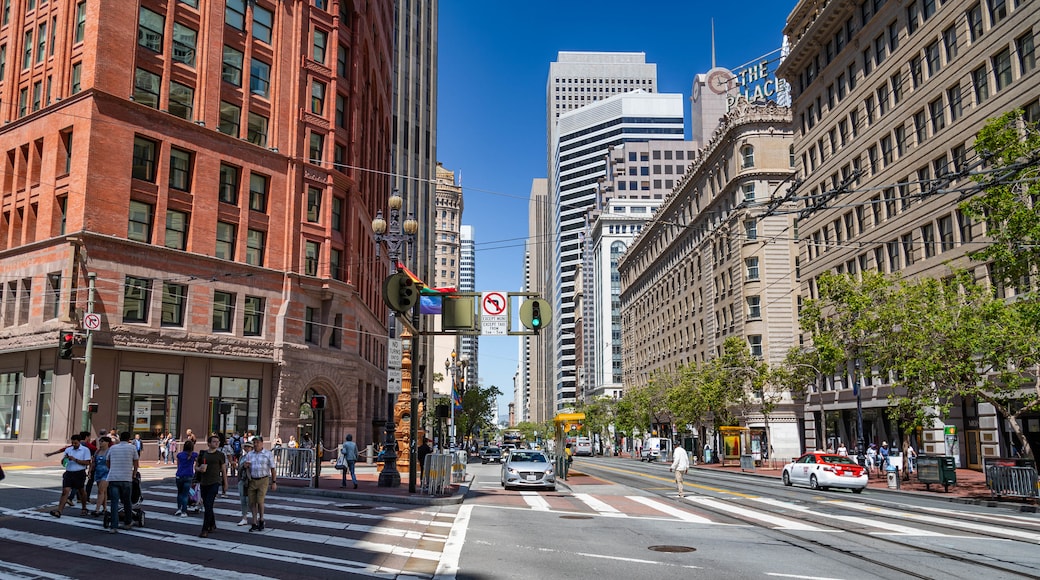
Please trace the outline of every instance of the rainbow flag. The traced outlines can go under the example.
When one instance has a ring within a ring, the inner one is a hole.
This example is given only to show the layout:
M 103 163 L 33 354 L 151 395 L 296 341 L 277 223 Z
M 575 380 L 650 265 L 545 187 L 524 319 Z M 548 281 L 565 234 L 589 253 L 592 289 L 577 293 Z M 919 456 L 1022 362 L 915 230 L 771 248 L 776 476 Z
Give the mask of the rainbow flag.
M 428 286 L 402 263 L 398 261 L 397 266 L 398 271 L 405 273 L 420 289 L 420 313 L 430 315 L 442 314 L 442 297 L 447 294 L 451 294 L 457 291 L 455 287 L 447 287 L 433 288 Z

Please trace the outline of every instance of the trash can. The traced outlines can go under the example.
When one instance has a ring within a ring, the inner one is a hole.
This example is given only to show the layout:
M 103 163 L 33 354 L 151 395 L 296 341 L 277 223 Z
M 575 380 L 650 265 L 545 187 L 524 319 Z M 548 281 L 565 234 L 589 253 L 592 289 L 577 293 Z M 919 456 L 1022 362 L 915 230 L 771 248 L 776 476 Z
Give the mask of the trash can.
M 896 466 L 891 464 L 886 467 L 887 484 L 889 489 L 901 489 L 901 482 L 898 470 Z

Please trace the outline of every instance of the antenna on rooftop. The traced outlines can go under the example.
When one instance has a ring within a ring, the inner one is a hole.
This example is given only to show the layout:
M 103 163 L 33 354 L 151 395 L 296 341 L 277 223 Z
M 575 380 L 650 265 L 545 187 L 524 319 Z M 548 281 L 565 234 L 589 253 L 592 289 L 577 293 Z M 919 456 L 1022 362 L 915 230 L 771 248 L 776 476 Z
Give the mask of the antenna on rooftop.
M 713 70 L 716 66 L 715 39 L 714 24 L 714 20 L 712 17 L 711 22 L 711 67 Z

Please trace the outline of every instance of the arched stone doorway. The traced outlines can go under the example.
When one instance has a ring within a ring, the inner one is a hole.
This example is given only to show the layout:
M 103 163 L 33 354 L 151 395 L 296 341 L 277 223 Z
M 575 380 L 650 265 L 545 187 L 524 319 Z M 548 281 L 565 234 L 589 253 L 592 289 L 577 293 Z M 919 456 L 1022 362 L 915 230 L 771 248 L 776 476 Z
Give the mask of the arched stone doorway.
M 330 403 L 331 396 L 314 387 L 309 387 L 304 392 L 299 403 L 299 412 L 294 435 L 301 447 L 312 447 L 316 449 L 318 441 L 324 441 L 327 446 L 329 439 L 326 432 L 330 419 L 329 414 L 332 410 Z M 326 401 L 326 407 L 320 411 L 312 408 L 312 398 L 317 395 L 324 396 Z

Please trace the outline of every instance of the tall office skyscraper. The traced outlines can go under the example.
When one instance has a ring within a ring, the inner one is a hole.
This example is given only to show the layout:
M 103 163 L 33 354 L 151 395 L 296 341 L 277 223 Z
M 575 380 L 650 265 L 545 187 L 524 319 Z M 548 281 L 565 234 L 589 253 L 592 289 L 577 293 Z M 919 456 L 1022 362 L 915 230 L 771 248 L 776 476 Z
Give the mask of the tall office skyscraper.
M 458 288 L 459 292 L 475 292 L 476 265 L 475 252 L 474 227 L 469 225 L 462 225 L 460 229 L 459 277 Z M 460 347 L 459 354 L 467 358 L 469 362 L 466 368 L 466 386 L 476 386 L 479 373 L 478 355 L 479 335 L 463 335 L 459 337 Z
M 554 322 L 552 326 L 554 371 L 551 380 L 555 412 L 573 406 L 576 392 L 574 278 L 581 256 L 580 234 L 588 211 L 594 206 L 599 179 L 605 177 L 608 148 L 627 142 L 683 138 L 683 98 L 680 94 L 664 95 L 653 94 L 656 84 L 656 66 L 646 62 L 642 53 L 559 53 L 559 62 L 551 63 L 547 89 L 547 133 L 549 137 L 549 194 L 552 210 L 551 242 L 553 250 L 551 275 Z M 650 178 L 637 175 L 638 189 L 645 187 L 649 196 Z
M 514 401 L 525 406 L 516 410 L 519 419 L 534 422 L 544 422 L 553 416 L 552 371 L 551 359 L 552 349 L 552 331 L 547 331 L 539 335 L 521 337 L 522 369 L 520 379 L 523 395 Z M 528 233 L 524 256 L 524 291 L 536 293 L 543 298 L 551 297 L 551 277 L 549 273 L 552 253 L 549 244 L 552 214 L 548 194 L 548 179 L 537 178 L 532 181 L 529 204 Z

